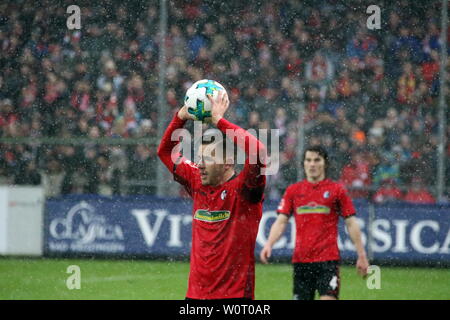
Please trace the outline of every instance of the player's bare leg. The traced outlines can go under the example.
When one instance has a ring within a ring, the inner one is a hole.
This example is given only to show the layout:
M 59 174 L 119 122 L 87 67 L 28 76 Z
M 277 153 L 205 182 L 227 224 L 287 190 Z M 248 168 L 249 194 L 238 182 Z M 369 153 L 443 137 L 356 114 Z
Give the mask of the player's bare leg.
M 322 296 L 320 296 L 319 299 L 322 300 L 337 300 L 336 297 L 332 296 L 324 295 Z

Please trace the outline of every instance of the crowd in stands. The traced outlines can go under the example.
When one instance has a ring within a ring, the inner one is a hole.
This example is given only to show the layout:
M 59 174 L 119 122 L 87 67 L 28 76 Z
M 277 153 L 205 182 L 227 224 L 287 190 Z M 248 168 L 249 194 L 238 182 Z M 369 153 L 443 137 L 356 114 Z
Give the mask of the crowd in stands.
M 366 25 L 368 14 L 360 1 L 197 1 L 168 1 L 168 29 L 165 41 L 167 73 L 166 78 L 166 115 L 158 114 L 158 59 L 160 50 L 158 1 L 104 1 L 81 5 L 81 30 L 68 30 L 66 25 L 68 1 L 26 0 L 0 2 L 0 138 L 39 137 L 74 138 L 132 138 L 155 137 L 159 123 L 167 123 L 181 105 L 186 89 L 195 81 L 206 78 L 217 80 L 227 88 L 231 103 L 228 115 L 230 120 L 247 129 L 279 128 L 280 150 L 280 169 L 278 174 L 268 177 L 268 196 L 278 199 L 287 185 L 297 180 L 297 159 L 299 123 L 304 123 L 306 145 L 323 144 L 331 155 L 330 177 L 345 184 L 354 198 L 365 198 L 380 202 L 395 200 L 433 204 L 437 169 L 440 26 L 440 1 L 376 1 L 382 8 L 381 30 L 369 30 Z M 37 143 L 0 143 L 0 184 L 45 184 L 48 196 L 73 193 L 130 194 L 154 194 L 156 189 L 154 183 L 157 168 L 156 145 L 60 145 Z M 447 145 L 447 177 L 450 176 L 450 147 Z M 300 105 L 304 107 L 303 119 L 299 118 Z

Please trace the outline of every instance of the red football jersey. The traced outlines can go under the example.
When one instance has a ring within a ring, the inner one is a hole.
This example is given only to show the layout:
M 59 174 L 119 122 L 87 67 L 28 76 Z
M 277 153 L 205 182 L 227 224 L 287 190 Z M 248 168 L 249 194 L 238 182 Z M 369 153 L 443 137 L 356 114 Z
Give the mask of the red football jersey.
M 295 214 L 296 232 L 296 240 L 294 253 L 292 259 L 292 263 L 328 261 L 340 259 L 339 251 L 337 243 L 338 229 L 338 222 L 339 216 L 348 217 L 355 214 L 355 210 L 351 199 L 342 185 L 327 179 L 316 183 L 311 183 L 306 180 L 293 184 L 287 188 L 279 206 L 277 212 L 290 216 Z
M 265 165 L 260 162 L 254 165 L 250 165 L 247 160 L 242 171 L 223 184 L 215 187 L 202 185 L 198 166 L 180 155 L 179 161 L 172 163 L 170 156 L 170 150 L 178 143 L 169 140 L 172 132 L 185 124 L 176 115 L 165 134 L 158 151 L 159 156 L 173 174 L 176 181 L 183 185 L 193 200 L 192 245 L 190 260 L 190 271 L 187 294 L 187 298 L 198 299 L 254 298 L 255 276 L 255 262 L 254 251 L 259 224 L 262 214 L 263 193 L 266 181 L 265 176 L 260 174 L 260 169 Z M 225 133 L 227 129 L 237 130 L 240 137 L 245 137 L 245 142 L 254 139 L 258 146 L 258 152 L 265 152 L 265 147 L 247 132 L 224 119 L 218 122 L 218 128 Z M 234 139 L 239 146 L 245 149 L 247 145 L 240 145 L 239 139 Z

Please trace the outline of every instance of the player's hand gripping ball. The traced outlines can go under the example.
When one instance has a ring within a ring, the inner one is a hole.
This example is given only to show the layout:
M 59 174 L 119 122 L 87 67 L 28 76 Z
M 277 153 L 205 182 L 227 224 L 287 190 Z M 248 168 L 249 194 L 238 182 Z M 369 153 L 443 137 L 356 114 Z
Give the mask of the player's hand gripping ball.
M 213 80 L 204 79 L 196 82 L 187 90 L 185 97 L 184 103 L 187 108 L 187 112 L 196 120 L 201 121 L 209 121 L 211 117 L 211 103 L 207 96 L 209 95 L 215 98 L 220 90 L 225 91 L 224 87 L 218 82 Z

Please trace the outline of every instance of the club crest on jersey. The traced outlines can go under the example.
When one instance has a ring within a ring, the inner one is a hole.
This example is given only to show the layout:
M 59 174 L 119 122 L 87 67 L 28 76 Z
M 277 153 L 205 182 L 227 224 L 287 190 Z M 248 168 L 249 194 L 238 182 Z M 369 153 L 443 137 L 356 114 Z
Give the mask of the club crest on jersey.
M 330 193 L 331 192 L 328 191 L 324 192 L 323 197 L 324 199 L 328 199 L 330 197 Z
M 224 200 L 227 194 L 227 190 L 223 190 L 221 194 L 221 199 Z
M 212 211 L 205 210 L 203 209 L 198 209 L 195 213 L 194 215 L 194 219 L 202 221 L 211 222 L 216 222 L 223 221 L 229 219 L 230 215 L 230 211 L 226 210 Z

